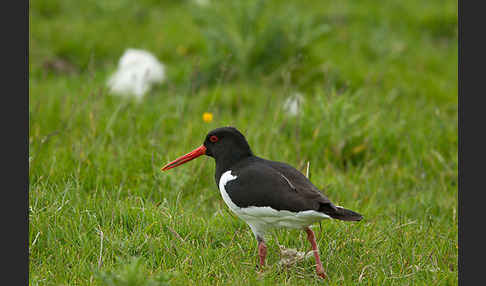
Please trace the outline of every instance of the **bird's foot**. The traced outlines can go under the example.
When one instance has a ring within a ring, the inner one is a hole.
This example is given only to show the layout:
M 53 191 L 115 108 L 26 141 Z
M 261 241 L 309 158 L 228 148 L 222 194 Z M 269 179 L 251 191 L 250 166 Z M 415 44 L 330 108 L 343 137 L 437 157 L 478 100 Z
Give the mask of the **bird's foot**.
M 322 279 L 326 279 L 327 277 L 327 276 L 323 268 L 322 267 L 318 267 L 316 270 L 316 274 L 322 278 Z
M 256 269 L 256 273 L 258 278 L 263 278 L 263 276 L 264 276 L 266 272 L 265 267 L 258 265 L 257 265 Z

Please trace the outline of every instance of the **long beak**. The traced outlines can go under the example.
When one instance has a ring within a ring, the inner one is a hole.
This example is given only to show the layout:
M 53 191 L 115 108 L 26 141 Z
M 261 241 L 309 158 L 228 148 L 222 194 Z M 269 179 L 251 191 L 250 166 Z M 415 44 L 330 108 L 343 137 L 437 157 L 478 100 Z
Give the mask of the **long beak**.
M 160 169 L 163 171 L 165 171 L 183 164 L 192 160 L 206 153 L 206 148 L 203 144 L 201 146 L 197 148 L 189 153 L 186 154 L 167 164 Z

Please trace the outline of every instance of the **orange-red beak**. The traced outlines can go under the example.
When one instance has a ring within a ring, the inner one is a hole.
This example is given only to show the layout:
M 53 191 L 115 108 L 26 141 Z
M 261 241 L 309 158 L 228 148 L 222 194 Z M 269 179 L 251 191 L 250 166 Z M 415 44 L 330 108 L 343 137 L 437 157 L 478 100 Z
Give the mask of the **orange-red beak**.
M 206 153 L 206 148 L 203 144 L 201 146 L 197 148 L 189 153 L 186 154 L 167 164 L 160 169 L 163 171 L 165 171 L 183 164 L 192 160 Z

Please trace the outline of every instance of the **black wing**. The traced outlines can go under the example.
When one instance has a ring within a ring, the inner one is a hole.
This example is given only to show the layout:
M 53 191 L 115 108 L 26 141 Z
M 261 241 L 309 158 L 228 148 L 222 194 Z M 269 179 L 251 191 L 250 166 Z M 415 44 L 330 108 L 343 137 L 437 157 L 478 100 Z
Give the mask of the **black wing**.
M 278 210 L 287 210 L 295 212 L 309 210 L 314 210 L 319 211 L 323 205 L 327 205 L 332 208 L 334 207 L 330 201 L 314 186 L 304 177 L 308 183 L 306 183 L 300 179 L 295 179 L 295 174 L 290 174 L 272 167 L 262 161 L 257 161 L 240 168 L 235 168 L 232 174 L 237 176 L 237 179 L 228 182 L 225 187 L 226 191 L 232 200 L 237 206 L 242 207 L 256 206 L 261 207 L 268 206 Z
M 287 210 L 295 212 L 310 210 L 322 212 L 336 219 L 351 221 L 358 221 L 362 219 L 362 215 L 353 211 L 336 206 L 305 176 L 298 170 L 287 164 L 279 162 L 267 160 L 256 157 L 256 160 L 242 168 L 236 168 L 236 180 L 228 182 L 225 188 L 234 203 L 240 207 L 258 206 L 262 207 L 267 206 L 277 210 Z
M 291 166 L 285 163 L 262 159 L 269 165 L 274 168 L 288 178 L 291 183 L 295 186 L 296 190 L 306 197 L 319 201 L 319 207 L 318 211 L 325 213 L 336 219 L 348 221 L 358 221 L 362 219 L 362 215 L 351 210 L 336 206 L 314 185 L 313 185 L 311 181 L 299 171 Z
M 331 203 L 329 199 L 304 175 L 299 171 L 293 167 L 285 163 L 263 159 L 262 160 L 268 165 L 284 175 L 295 187 L 299 193 L 311 199 L 318 199 L 322 203 Z

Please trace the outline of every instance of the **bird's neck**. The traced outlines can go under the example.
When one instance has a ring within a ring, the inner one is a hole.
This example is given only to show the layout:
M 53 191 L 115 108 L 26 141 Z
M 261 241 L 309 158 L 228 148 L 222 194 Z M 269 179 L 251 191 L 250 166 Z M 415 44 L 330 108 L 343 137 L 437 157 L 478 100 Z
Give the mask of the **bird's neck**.
M 219 184 L 219 180 L 222 174 L 227 171 L 232 169 L 232 167 L 241 162 L 250 158 L 254 157 L 252 152 L 251 151 L 251 150 L 244 152 L 240 152 L 233 150 L 232 152 L 228 154 L 224 154 L 215 158 L 216 164 L 216 170 L 215 174 L 216 184 Z

